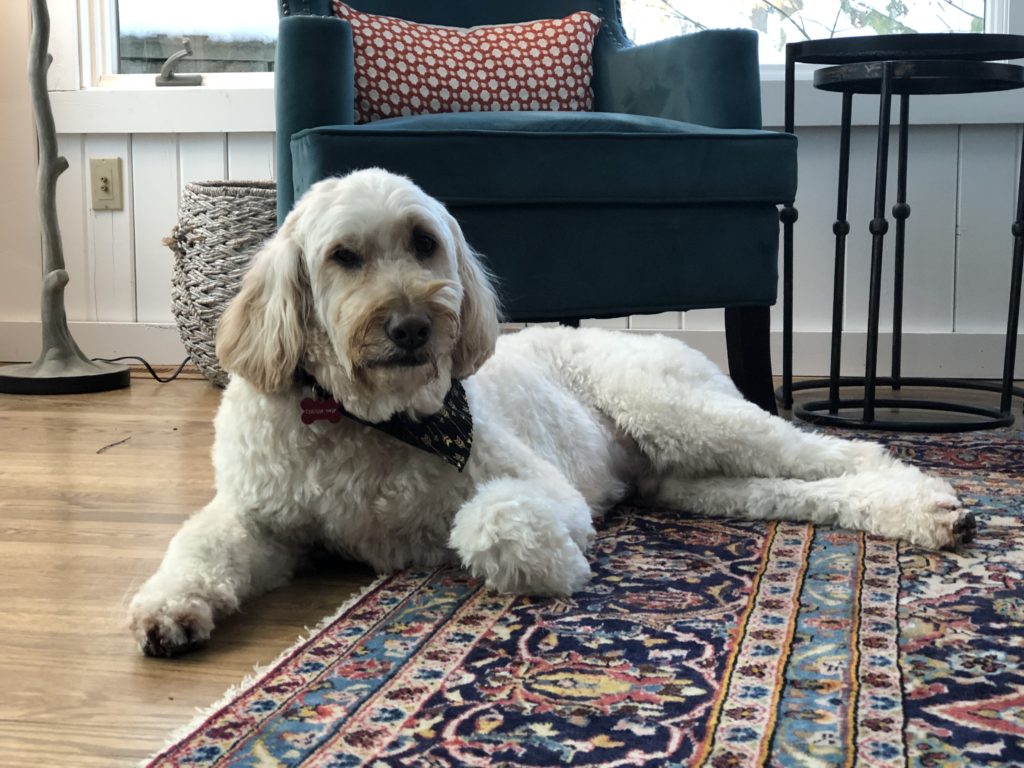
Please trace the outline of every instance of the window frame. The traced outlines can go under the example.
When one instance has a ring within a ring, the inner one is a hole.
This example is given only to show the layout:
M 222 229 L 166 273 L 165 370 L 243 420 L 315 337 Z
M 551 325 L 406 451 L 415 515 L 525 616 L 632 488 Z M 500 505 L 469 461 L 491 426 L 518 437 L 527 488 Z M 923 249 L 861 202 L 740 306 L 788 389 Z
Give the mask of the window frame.
M 205 73 L 203 86 L 157 88 L 154 75 L 110 75 L 111 63 L 116 55 L 111 0 L 49 0 L 51 23 L 50 51 L 54 53 L 54 63 L 47 79 L 56 123 L 61 133 L 189 133 L 274 132 L 273 73 Z
M 81 82 L 93 87 L 138 88 L 152 82 L 154 75 L 144 74 L 119 74 L 114 72 L 117 55 L 116 30 L 112 5 L 118 0 L 74 0 L 78 3 L 79 33 L 79 44 L 88 54 L 80 57 L 81 67 Z M 203 73 L 204 82 L 222 88 L 245 88 L 273 86 L 273 73 L 263 72 L 237 73 Z
M 58 126 L 62 133 L 132 133 L 265 132 L 274 130 L 273 73 L 205 73 L 202 87 L 157 88 L 152 75 L 110 75 L 116 50 L 111 0 L 51 0 L 51 51 L 57 52 L 48 82 Z M 1023 90 L 986 94 L 974 94 L 953 99 L 917 99 L 914 106 L 914 124 L 1015 123 L 1021 122 Z M 797 127 L 839 125 L 839 110 L 830 94 L 814 90 L 811 81 L 815 66 L 799 64 L 796 75 Z M 784 81 L 784 64 L 764 64 L 761 68 L 763 122 L 766 127 L 781 128 Z M 986 0 L 985 31 L 1024 34 L 1024 0 Z M 860 99 L 854 110 L 854 124 L 873 125 L 877 120 L 877 105 L 871 110 L 869 100 Z

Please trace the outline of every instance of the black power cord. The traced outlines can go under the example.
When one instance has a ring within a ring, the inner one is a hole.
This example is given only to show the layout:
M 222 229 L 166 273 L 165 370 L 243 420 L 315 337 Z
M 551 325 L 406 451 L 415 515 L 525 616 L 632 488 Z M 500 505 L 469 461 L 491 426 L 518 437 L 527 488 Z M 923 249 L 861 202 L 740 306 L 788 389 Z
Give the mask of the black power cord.
M 161 378 L 156 372 L 149 362 L 143 358 L 138 356 L 124 356 L 110 359 L 98 358 L 93 358 L 93 361 L 97 361 L 109 363 L 116 363 L 128 360 L 134 360 L 140 362 L 154 379 L 160 383 L 167 383 L 176 379 L 191 360 L 191 357 L 186 357 L 175 371 L 168 378 Z

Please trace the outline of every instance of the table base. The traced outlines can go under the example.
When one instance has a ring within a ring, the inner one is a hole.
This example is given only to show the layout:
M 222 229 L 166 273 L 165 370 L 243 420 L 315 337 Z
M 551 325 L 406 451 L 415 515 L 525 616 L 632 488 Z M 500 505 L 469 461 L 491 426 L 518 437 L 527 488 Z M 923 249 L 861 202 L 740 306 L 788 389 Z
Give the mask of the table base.
M 864 399 L 840 399 L 834 400 L 818 400 L 793 404 L 793 414 L 804 421 L 821 425 L 884 431 L 933 432 L 958 432 L 1000 428 L 1012 425 L 1015 421 L 1012 412 L 990 407 L 919 398 L 907 399 L 876 398 L 872 401 L 877 409 L 944 412 L 959 414 L 975 418 L 957 420 L 893 419 L 878 418 L 878 414 L 869 420 L 863 417 Z M 898 381 L 890 377 L 877 377 L 876 382 L 879 387 L 890 387 L 896 392 L 903 386 L 943 389 L 969 389 L 996 392 L 1002 392 L 1003 384 L 996 382 L 930 377 L 901 377 Z M 819 378 L 792 383 L 791 392 L 831 388 L 835 382 L 828 378 Z M 866 377 L 839 377 L 838 387 L 864 387 Z M 1015 396 L 1024 397 L 1024 388 L 1012 387 L 1011 391 Z M 838 411 L 860 409 L 863 413 L 844 415 Z M 775 393 L 782 399 L 781 386 Z

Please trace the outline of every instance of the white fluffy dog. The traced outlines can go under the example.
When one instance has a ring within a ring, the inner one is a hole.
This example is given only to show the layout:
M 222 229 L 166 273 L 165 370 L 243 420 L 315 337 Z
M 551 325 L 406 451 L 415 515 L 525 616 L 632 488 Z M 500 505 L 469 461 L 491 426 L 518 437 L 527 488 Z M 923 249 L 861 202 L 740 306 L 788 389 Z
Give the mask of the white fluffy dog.
M 896 461 L 878 445 L 807 433 L 745 401 L 728 378 L 701 354 L 673 340 L 588 329 L 533 328 L 499 338 L 496 300 L 487 276 L 446 209 L 406 179 L 375 169 L 317 183 L 297 205 L 274 238 L 259 253 L 219 327 L 218 354 L 232 376 L 215 421 L 216 497 L 178 531 L 158 571 L 141 588 L 130 605 L 130 626 L 145 654 L 174 655 L 208 639 L 218 616 L 236 611 L 245 599 L 285 583 L 306 551 L 321 546 L 368 563 L 379 571 L 459 563 L 496 590 L 543 595 L 569 595 L 584 586 L 590 573 L 586 556 L 597 516 L 630 496 L 704 515 L 803 520 L 855 528 L 933 548 L 951 547 L 971 539 L 975 524 L 947 483 Z M 464 470 L 369 425 L 391 419 L 429 423 L 461 380 L 473 419 L 471 451 Z M 326 389 L 347 415 L 306 423 L 300 404 L 323 396 Z

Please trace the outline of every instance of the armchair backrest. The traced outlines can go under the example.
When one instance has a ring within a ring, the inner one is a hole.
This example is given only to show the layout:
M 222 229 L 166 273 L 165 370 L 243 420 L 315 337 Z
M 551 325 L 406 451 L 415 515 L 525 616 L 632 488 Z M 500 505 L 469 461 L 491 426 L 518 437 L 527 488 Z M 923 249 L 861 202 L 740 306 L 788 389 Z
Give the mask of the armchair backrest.
M 293 204 L 290 141 L 295 132 L 315 126 L 351 123 L 353 102 L 352 83 L 330 81 L 338 98 L 315 98 L 314 92 L 323 88 L 323 79 L 312 75 L 328 71 L 338 75 L 347 69 L 351 78 L 352 41 L 348 25 L 340 22 L 335 24 L 319 17 L 333 17 L 332 0 L 277 0 L 281 24 L 276 67 L 278 199 L 278 218 L 281 223 Z M 560 18 L 583 9 L 601 17 L 602 25 L 594 50 L 594 73 L 595 109 L 601 111 L 600 75 L 603 63 L 613 57 L 609 53 L 632 46 L 622 29 L 618 0 L 345 0 L 353 7 L 364 12 L 391 16 L 417 22 L 459 27 L 522 22 L 538 19 Z

